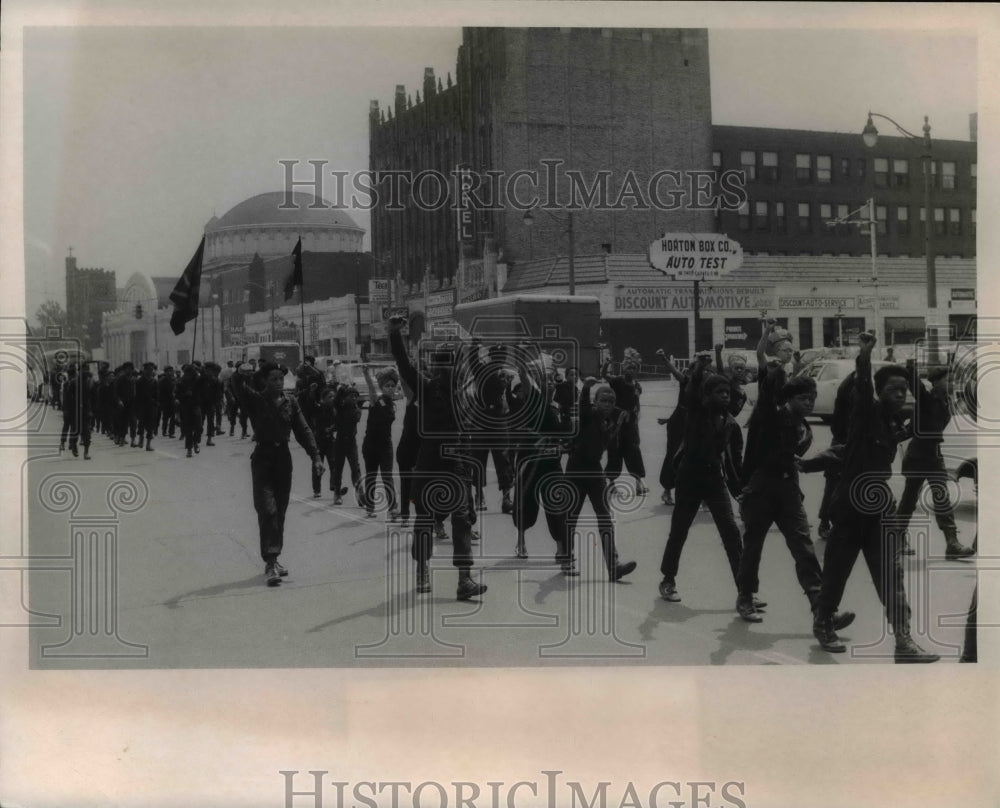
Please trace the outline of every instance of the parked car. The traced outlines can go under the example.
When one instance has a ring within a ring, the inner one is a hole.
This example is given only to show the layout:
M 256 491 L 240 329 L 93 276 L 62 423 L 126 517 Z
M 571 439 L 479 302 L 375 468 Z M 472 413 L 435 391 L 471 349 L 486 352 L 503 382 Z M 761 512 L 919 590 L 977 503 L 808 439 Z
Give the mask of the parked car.
M 819 359 L 810 363 L 800 371 L 800 375 L 809 376 L 817 382 L 817 396 L 812 415 L 825 423 L 829 423 L 832 419 L 837 390 L 841 383 L 855 368 L 855 359 Z M 882 367 L 893 363 L 876 360 L 871 362 L 873 373 Z M 908 392 L 905 406 L 913 407 L 913 395 Z

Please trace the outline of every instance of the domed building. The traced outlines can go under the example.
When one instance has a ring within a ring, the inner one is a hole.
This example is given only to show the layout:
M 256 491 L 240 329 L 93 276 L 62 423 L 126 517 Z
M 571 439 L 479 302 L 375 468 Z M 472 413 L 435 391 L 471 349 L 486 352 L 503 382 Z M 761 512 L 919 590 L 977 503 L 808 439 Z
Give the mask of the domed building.
M 203 272 L 209 276 L 231 265 L 247 266 L 256 254 L 265 260 L 290 253 L 300 236 L 304 251 L 319 252 L 361 252 L 365 230 L 357 225 L 345 210 L 335 208 L 327 201 L 305 192 L 274 191 L 260 194 L 240 202 L 221 217 L 212 217 L 205 226 L 205 248 Z

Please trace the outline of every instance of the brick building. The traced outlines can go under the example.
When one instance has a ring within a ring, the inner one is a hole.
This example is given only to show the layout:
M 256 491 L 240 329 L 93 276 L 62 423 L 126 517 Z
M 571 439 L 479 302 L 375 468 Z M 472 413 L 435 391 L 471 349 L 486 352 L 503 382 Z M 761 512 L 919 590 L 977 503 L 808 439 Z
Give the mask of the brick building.
M 664 199 L 674 187 L 670 178 L 656 180 L 659 170 L 711 172 L 711 123 L 707 31 L 699 29 L 467 28 L 457 55 L 456 81 L 443 86 L 428 68 L 414 104 L 400 84 L 392 108 L 383 112 L 374 100 L 370 108 L 370 169 L 432 170 L 450 175 L 462 166 L 482 181 L 481 198 L 497 202 L 494 209 L 476 209 L 461 218 L 454 209 L 421 210 L 411 199 L 397 212 L 380 203 L 372 212 L 372 249 L 383 277 L 398 277 L 412 310 L 422 308 L 424 272 L 429 272 L 430 290 L 453 289 L 459 301 L 499 293 L 501 265 L 567 254 L 565 208 L 573 206 L 576 253 L 639 252 L 664 231 L 705 232 L 714 229 L 711 210 L 666 210 L 649 200 L 652 185 Z M 552 217 L 536 212 L 534 228 L 524 226 L 524 208 L 534 198 L 552 211 Z M 535 172 L 535 177 L 523 174 L 515 187 L 506 182 L 520 172 Z M 597 195 L 588 205 L 583 199 L 590 191 Z M 433 308 L 447 318 L 446 305 Z M 510 203 L 512 193 L 524 204 Z
M 740 209 L 721 211 L 716 227 L 742 244 L 744 252 L 789 255 L 870 255 L 870 239 L 856 226 L 827 226 L 825 222 L 844 217 L 873 197 L 876 205 L 877 253 L 888 256 L 924 256 L 924 150 L 923 143 L 881 133 L 874 148 L 865 147 L 860 134 L 863 119 L 856 134 L 730 126 L 712 126 L 712 161 L 716 171 L 745 171 L 748 200 Z M 933 140 L 931 168 L 932 248 L 938 256 L 975 257 L 976 249 L 977 146 L 972 129 L 969 141 Z
M 102 345 L 102 313 L 117 308 L 116 272 L 99 268 L 77 268 L 77 257 L 70 255 L 65 260 L 65 284 L 67 323 L 69 330 L 68 336 L 80 339 L 83 347 L 89 350 Z

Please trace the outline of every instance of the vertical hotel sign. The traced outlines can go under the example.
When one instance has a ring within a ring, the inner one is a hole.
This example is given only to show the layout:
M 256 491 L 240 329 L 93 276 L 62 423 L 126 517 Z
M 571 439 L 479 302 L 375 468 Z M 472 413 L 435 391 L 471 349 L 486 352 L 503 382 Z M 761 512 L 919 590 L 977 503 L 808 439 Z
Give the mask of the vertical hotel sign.
M 468 165 L 459 165 L 456 169 L 456 176 L 457 180 L 456 229 L 458 242 L 464 244 L 472 244 L 474 237 L 474 213 L 471 204 L 471 190 L 473 186 L 473 171 Z

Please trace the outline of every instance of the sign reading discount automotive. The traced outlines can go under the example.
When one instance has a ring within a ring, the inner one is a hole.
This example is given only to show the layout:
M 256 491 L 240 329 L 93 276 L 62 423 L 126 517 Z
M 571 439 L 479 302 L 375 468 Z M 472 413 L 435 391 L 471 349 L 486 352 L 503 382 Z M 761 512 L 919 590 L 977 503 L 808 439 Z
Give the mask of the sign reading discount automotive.
M 679 280 L 708 280 L 717 279 L 741 267 L 743 260 L 742 245 L 722 234 L 667 233 L 649 245 L 649 261 L 654 268 Z
M 615 289 L 614 308 L 616 312 L 690 312 L 694 305 L 694 289 L 690 286 L 621 286 Z M 763 308 L 769 309 L 774 308 L 774 287 L 746 286 L 726 286 L 713 284 L 699 289 L 699 303 L 702 311 L 722 311 L 743 310 L 756 311 Z

